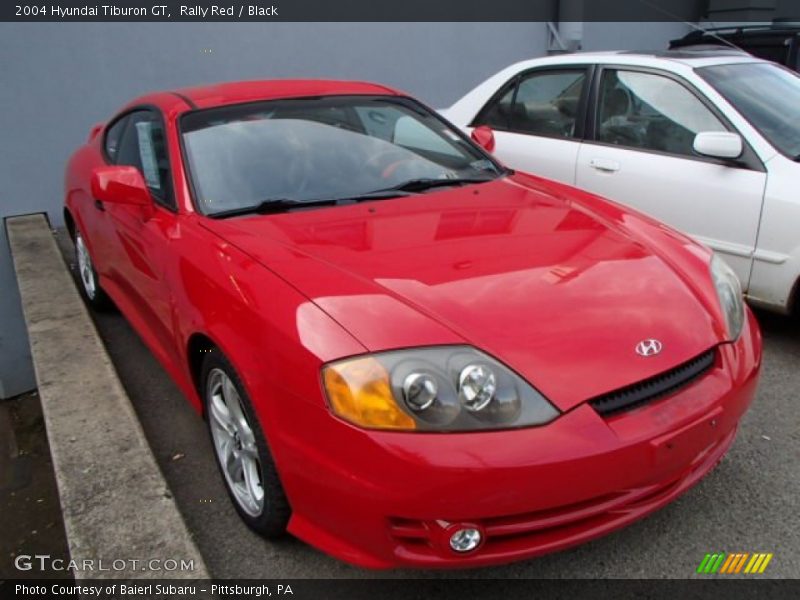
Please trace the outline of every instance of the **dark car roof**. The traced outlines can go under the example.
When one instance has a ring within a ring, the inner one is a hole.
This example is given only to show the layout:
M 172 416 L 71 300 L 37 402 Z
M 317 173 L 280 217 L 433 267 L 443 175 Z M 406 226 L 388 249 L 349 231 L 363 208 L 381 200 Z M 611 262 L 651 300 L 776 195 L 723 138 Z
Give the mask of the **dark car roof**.
M 746 40 L 760 38 L 782 38 L 800 35 L 800 25 L 775 24 L 773 25 L 753 25 L 721 27 L 703 30 L 694 30 L 683 37 L 670 42 L 670 48 L 677 48 L 700 43 L 719 44 L 725 44 L 719 38 L 727 40 L 737 39 Z
M 670 41 L 670 49 L 681 51 L 700 49 L 723 51 L 734 50 L 733 46 L 760 58 L 777 62 L 795 69 L 798 67 L 798 46 L 800 46 L 800 25 L 793 23 L 774 23 L 770 25 L 757 25 L 735 26 L 693 31 L 681 38 Z

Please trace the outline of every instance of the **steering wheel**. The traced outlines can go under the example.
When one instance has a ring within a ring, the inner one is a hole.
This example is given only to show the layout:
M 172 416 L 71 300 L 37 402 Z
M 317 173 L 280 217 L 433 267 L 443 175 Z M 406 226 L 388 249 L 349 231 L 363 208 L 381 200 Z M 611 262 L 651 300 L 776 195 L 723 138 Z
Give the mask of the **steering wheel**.
M 601 128 L 601 133 L 605 140 L 604 140 L 616 145 L 630 145 L 639 146 L 642 142 L 638 133 L 623 125 L 603 125 Z

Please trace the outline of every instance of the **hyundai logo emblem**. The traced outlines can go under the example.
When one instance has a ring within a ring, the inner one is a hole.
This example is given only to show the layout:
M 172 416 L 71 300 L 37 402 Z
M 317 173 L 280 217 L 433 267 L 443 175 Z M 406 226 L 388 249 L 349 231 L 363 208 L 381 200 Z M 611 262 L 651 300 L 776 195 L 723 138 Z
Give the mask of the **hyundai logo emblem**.
M 663 345 L 658 339 L 647 339 L 639 342 L 635 348 L 636 353 L 644 357 L 654 356 L 661 352 Z

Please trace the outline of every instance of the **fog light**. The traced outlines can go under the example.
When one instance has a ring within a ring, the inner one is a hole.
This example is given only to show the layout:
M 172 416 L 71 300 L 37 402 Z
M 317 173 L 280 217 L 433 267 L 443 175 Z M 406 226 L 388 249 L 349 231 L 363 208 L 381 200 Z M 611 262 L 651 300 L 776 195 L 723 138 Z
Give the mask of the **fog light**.
M 450 538 L 450 547 L 455 551 L 461 553 L 469 552 L 477 548 L 481 541 L 481 534 L 477 529 L 471 528 L 466 528 L 462 529 L 458 529 Z

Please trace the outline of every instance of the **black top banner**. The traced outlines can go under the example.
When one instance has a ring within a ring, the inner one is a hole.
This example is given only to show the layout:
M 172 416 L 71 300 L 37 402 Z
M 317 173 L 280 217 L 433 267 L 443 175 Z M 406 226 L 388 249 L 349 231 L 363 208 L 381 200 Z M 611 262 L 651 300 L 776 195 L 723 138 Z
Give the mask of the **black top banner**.
M 218 0 L 211 2 L 206 0 L 184 3 L 168 0 L 102 0 L 96 4 L 89 0 L 20 0 L 4 1 L 0 5 L 0 21 L 15 22 L 104 21 L 135 21 L 218 22 L 249 21 L 406 22 L 526 21 L 531 22 L 556 21 L 682 21 L 695 22 L 708 18 L 716 23 L 757 21 L 769 23 L 776 15 L 776 7 L 780 8 L 779 17 L 800 20 L 800 0 L 776 0 L 770 3 L 759 0 L 740 0 L 734 9 L 729 8 L 732 3 L 714 0 L 399 0 Z

